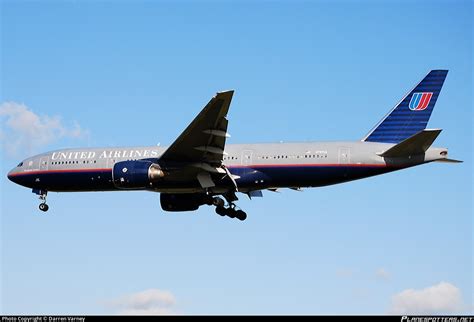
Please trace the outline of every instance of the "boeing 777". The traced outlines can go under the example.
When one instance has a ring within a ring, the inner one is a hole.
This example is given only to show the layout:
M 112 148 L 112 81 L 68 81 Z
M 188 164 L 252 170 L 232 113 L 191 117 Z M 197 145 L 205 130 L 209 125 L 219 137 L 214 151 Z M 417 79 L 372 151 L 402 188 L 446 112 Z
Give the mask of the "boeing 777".
M 228 122 L 227 116 L 234 91 L 218 92 L 178 138 L 168 148 L 155 146 L 147 147 L 63 149 L 40 154 L 26 159 L 8 173 L 8 178 L 13 182 L 32 189 L 41 199 L 40 210 L 47 211 L 46 198 L 48 191 L 62 192 L 131 190 L 145 190 L 160 193 L 161 208 L 166 211 L 193 211 L 204 205 L 215 206 L 216 214 L 244 220 L 248 215 L 236 206 L 237 193 L 246 194 L 250 197 L 262 197 L 262 190 L 275 190 L 281 188 L 299 189 L 305 187 L 317 187 L 335 184 L 382 174 L 435 161 L 462 162 L 448 158 L 448 149 L 431 147 L 442 129 L 425 129 L 448 72 L 447 70 L 432 70 L 363 138 L 358 141 L 226 145 Z

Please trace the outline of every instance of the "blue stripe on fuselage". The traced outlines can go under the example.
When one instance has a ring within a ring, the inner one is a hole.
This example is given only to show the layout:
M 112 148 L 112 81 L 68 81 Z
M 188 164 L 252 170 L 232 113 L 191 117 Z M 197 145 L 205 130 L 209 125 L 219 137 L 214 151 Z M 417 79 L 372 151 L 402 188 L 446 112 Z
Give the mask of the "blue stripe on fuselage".
M 399 169 L 394 167 L 388 167 L 384 165 L 351 165 L 266 165 L 260 166 L 256 165 L 252 166 L 236 166 L 228 167 L 231 173 L 241 177 L 235 181 L 240 188 L 269 187 L 314 187 L 323 186 L 340 183 L 363 178 L 390 172 Z
M 11 178 L 11 180 L 18 184 L 35 189 L 39 189 L 53 191 L 96 191 L 115 190 L 112 180 L 112 174 L 111 169 L 83 169 L 81 170 L 50 170 L 25 172 L 18 174 Z

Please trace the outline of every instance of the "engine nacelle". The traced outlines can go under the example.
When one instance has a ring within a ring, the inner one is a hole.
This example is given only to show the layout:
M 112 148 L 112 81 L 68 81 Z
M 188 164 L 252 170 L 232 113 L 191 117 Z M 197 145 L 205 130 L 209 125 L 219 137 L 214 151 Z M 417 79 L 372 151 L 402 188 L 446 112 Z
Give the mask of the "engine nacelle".
M 153 183 L 164 177 L 164 173 L 161 169 L 159 165 L 147 160 L 137 160 L 135 161 L 124 161 L 115 163 L 113 169 L 113 182 L 116 187 L 122 189 L 134 189 L 147 188 Z
M 208 204 L 212 204 L 212 198 L 204 194 L 176 194 L 160 193 L 160 200 L 161 206 L 163 210 L 173 212 L 186 211 L 190 211 L 197 210 L 201 205 Z

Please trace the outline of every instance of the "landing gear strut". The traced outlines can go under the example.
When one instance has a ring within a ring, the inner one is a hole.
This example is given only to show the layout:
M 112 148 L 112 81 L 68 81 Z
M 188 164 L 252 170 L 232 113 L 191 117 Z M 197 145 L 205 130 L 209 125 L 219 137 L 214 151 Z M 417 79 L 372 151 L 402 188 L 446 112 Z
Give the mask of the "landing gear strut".
M 243 221 L 247 218 L 247 214 L 244 211 L 240 210 L 236 210 L 236 205 L 232 202 L 228 202 L 229 206 L 228 207 L 224 207 L 224 200 L 220 198 L 215 198 L 216 200 L 217 201 L 213 204 L 217 206 L 216 207 L 215 211 L 218 215 L 223 216 L 227 216 L 231 218 L 236 218 L 242 221 Z
M 34 189 L 33 192 L 33 193 L 37 193 L 35 194 L 39 195 L 39 199 L 42 201 L 39 206 L 39 209 L 44 212 L 48 211 L 49 207 L 46 203 L 47 191 L 45 190 L 38 190 Z

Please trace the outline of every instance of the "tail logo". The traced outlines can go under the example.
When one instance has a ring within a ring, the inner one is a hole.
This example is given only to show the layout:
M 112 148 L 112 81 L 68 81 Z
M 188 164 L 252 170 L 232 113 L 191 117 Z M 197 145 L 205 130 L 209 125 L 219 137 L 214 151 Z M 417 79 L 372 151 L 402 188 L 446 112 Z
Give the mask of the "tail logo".
M 433 92 L 423 92 L 419 93 L 413 93 L 409 105 L 409 109 L 414 111 L 418 111 L 425 110 L 428 106 L 432 97 Z

